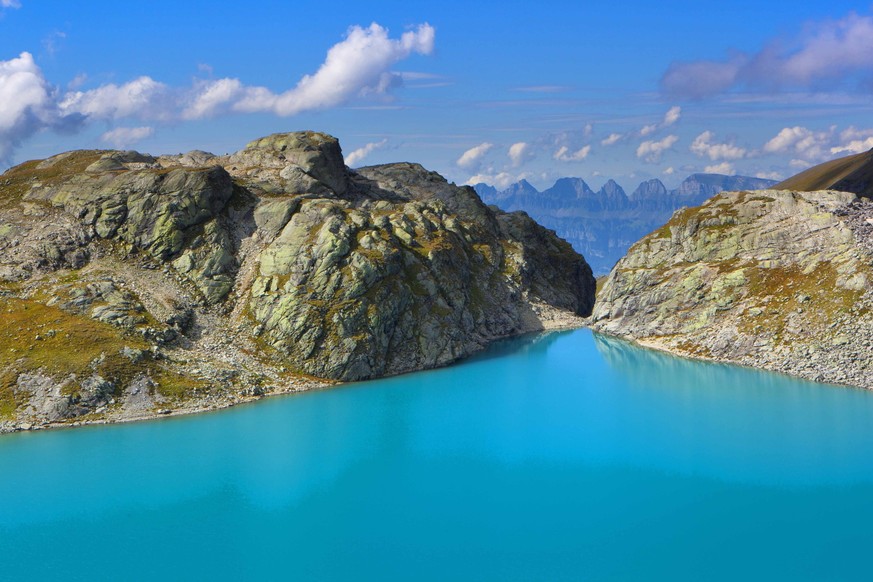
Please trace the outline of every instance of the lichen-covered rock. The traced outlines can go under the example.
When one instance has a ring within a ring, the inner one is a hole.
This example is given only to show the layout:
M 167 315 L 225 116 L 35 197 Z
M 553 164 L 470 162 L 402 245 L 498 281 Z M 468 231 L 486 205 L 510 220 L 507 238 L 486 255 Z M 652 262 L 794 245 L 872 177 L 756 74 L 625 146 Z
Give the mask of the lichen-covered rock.
M 810 192 L 768 191 L 720 193 L 699 207 L 679 210 L 665 226 L 637 242 L 615 267 L 601 289 L 593 316 L 595 328 L 608 334 L 624 337 L 687 355 L 734 362 L 785 372 L 817 380 L 873 388 L 873 370 L 869 356 L 873 341 L 871 246 L 872 202 L 849 193 L 832 191 Z
M 314 132 L 298 132 L 271 135 L 251 142 L 242 150 L 222 160 L 223 164 L 233 176 L 244 179 L 251 185 L 271 193 L 310 194 L 344 194 L 348 187 L 347 173 L 338 140 L 326 134 Z
M 233 285 L 233 275 L 236 265 L 229 233 L 221 220 L 221 213 L 233 194 L 233 185 L 230 176 L 219 166 L 191 169 L 142 168 L 130 171 L 123 164 L 152 164 L 156 158 L 129 152 L 119 152 L 115 154 L 104 154 L 81 173 L 68 176 L 63 181 L 35 182 L 24 196 L 25 200 L 46 201 L 77 218 L 99 238 L 120 240 L 163 261 L 172 261 L 179 273 L 188 277 L 202 292 L 209 304 L 223 300 Z M 53 163 L 42 163 L 39 169 L 48 173 L 61 158 Z M 99 164 L 111 164 L 119 166 L 107 169 Z
M 261 339 L 287 356 L 295 368 L 316 376 L 349 380 L 367 378 L 441 365 L 477 351 L 495 338 L 529 330 L 532 311 L 529 301 L 542 302 L 583 315 L 589 314 L 593 302 L 591 269 L 566 244 L 522 214 L 500 215 L 484 206 L 471 189 L 458 187 L 412 163 L 359 169 L 351 196 L 341 200 L 330 198 L 305 199 L 263 253 L 251 293 L 250 311 Z M 277 209 L 277 217 L 289 211 L 285 207 Z
M 560 318 L 591 313 L 595 283 L 586 262 L 565 243 L 521 213 L 505 214 L 486 207 L 471 188 L 456 186 L 416 164 L 402 163 L 349 171 L 336 138 L 312 131 L 267 136 L 226 157 L 199 151 L 155 157 L 135 152 L 77 151 L 23 164 L 0 176 L 0 313 L 6 314 L 0 340 L 0 432 L 16 427 L 86 419 L 114 420 L 153 415 L 171 410 L 216 408 L 272 392 L 296 390 L 313 382 L 312 377 L 345 380 L 369 378 L 441 365 L 477 351 L 496 338 L 554 325 Z

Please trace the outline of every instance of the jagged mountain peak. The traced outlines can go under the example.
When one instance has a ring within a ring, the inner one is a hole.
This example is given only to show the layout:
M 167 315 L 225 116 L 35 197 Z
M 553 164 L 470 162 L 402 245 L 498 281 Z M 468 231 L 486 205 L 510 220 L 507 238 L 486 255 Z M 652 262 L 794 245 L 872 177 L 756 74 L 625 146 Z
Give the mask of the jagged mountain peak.
M 513 194 L 522 194 L 524 195 L 539 194 L 539 191 L 525 179 L 521 179 L 504 190 L 504 193 L 512 195 Z
M 599 193 L 609 195 L 617 195 L 626 196 L 624 189 L 616 182 L 610 178 L 600 189 Z
M 564 177 L 557 180 L 551 188 L 548 189 L 543 193 L 555 196 L 581 198 L 594 195 L 594 191 L 590 187 L 582 178 L 576 177 Z
M 641 183 L 633 192 L 630 196 L 630 200 L 638 200 L 666 196 L 668 192 L 662 181 L 658 179 L 650 179 Z

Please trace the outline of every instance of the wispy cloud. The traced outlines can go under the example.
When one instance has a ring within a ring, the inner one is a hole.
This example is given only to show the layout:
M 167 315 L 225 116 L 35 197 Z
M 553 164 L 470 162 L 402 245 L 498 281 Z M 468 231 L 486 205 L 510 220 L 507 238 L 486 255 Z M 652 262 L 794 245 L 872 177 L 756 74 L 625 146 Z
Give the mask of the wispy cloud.
M 0 8 L 20 8 L 21 4 L 19 0 L 0 0 Z
M 67 36 L 65 32 L 59 31 L 55 31 L 50 33 L 42 40 L 42 44 L 47 54 L 51 56 L 55 55 L 62 45 Z
M 560 93 L 569 91 L 573 88 L 563 85 L 532 85 L 530 86 L 521 86 L 513 88 L 514 91 L 537 93 Z
M 154 135 L 154 127 L 143 126 L 141 127 L 119 127 L 103 133 L 100 138 L 103 142 L 108 143 L 119 149 L 129 147 L 135 143 Z
M 842 19 L 811 24 L 794 38 L 773 40 L 757 53 L 734 52 L 723 60 L 715 61 L 673 62 L 661 78 L 661 87 L 664 92 L 674 97 L 700 99 L 742 87 L 758 90 L 771 91 L 787 88 L 816 89 L 827 83 L 830 91 L 846 87 L 868 91 L 873 74 L 873 17 L 851 13 Z
M 655 132 L 660 129 L 666 128 L 671 126 L 678 122 L 681 117 L 681 107 L 677 106 L 672 106 L 665 114 L 661 122 L 659 123 L 649 124 L 640 129 L 639 134 L 640 137 L 645 137 Z
M 381 141 L 368 143 L 345 156 L 345 164 L 351 167 L 354 167 L 371 153 L 376 150 L 383 148 L 388 143 L 388 139 L 382 139 Z
M 404 87 L 408 89 L 420 89 L 442 87 L 454 85 L 454 81 L 445 76 L 426 72 L 406 71 L 396 73 L 402 82 Z
M 601 141 L 601 145 L 606 146 L 610 146 L 625 140 L 633 138 L 643 138 L 655 133 L 660 130 L 675 125 L 681 118 L 681 106 L 672 106 L 664 115 L 661 121 L 644 125 L 643 127 L 636 131 L 632 131 L 625 133 L 612 133 Z

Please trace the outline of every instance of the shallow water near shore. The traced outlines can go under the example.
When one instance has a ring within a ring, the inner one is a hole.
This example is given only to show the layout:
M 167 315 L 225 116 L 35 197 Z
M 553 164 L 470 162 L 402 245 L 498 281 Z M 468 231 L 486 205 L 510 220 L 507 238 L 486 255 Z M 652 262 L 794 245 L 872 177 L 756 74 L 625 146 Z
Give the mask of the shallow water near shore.
M 8 435 L 0 438 L 0 579 L 194 579 L 403 580 L 854 580 L 868 579 L 873 517 L 873 393 L 810 383 L 759 371 L 683 360 L 577 330 L 505 341 L 478 357 L 447 368 L 261 402 L 215 413 L 132 424 Z

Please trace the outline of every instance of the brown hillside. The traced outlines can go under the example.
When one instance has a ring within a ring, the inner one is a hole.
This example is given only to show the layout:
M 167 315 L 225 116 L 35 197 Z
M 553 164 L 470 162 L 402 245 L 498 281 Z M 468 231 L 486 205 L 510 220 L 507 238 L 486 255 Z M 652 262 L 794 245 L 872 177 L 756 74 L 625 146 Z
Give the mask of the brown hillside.
M 852 155 L 826 162 L 808 169 L 776 185 L 773 189 L 801 191 L 836 190 L 850 192 L 873 199 L 873 150 L 864 153 Z

